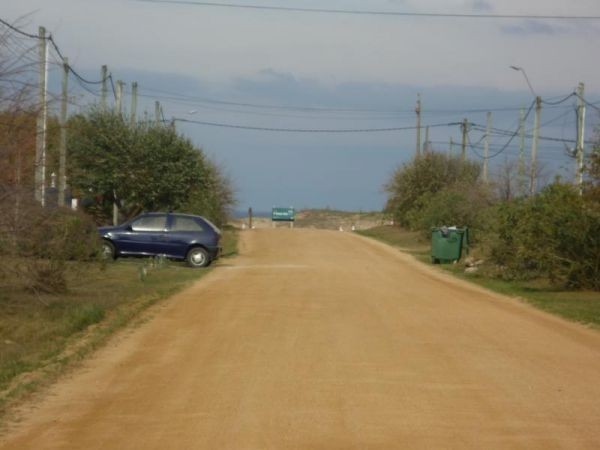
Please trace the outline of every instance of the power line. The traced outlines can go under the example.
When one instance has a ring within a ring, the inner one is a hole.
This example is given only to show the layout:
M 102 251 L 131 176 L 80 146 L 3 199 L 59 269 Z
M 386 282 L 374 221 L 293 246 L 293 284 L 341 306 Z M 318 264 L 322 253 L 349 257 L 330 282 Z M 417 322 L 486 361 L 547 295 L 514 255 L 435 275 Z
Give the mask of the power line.
M 34 39 L 39 39 L 41 38 L 37 35 L 31 34 L 23 31 L 2 19 L 0 17 L 0 23 L 7 27 L 13 31 L 23 36 Z
M 577 95 L 574 91 L 563 98 L 557 101 L 553 102 L 546 101 L 542 100 L 542 103 L 547 105 L 554 106 L 558 105 L 565 102 L 566 101 L 572 97 Z
M 391 119 L 401 114 L 414 114 L 414 110 L 387 109 L 367 108 L 345 108 L 319 107 L 296 105 L 285 105 L 267 104 L 244 102 L 238 102 L 183 94 L 146 87 L 142 90 L 148 92 L 152 95 L 148 95 L 138 94 L 141 96 L 161 99 L 183 104 L 196 105 L 209 104 L 231 106 L 260 109 L 315 113 L 346 113 L 350 114 L 367 113 L 386 115 Z M 447 115 L 460 114 L 494 112 L 504 112 L 519 111 L 521 107 L 499 107 L 496 108 L 454 109 L 433 109 L 424 111 L 428 114 L 434 115 L 449 114 Z M 234 112 L 247 113 L 242 111 L 231 111 Z M 167 95 L 156 95 L 156 93 L 161 94 Z
M 489 160 L 495 158 L 506 150 L 511 143 L 513 139 L 517 136 L 520 130 L 521 129 L 517 128 L 503 147 L 492 155 L 484 156 L 479 153 L 472 145 L 471 148 L 476 155 L 481 158 Z M 536 102 L 532 102 L 529 108 L 524 117 L 524 122 L 531 112 Z M 470 137 L 468 132 L 468 130 L 466 134 L 471 146 Z M 487 130 L 487 127 L 483 128 Z
M 265 10 L 291 12 L 300 12 L 355 15 L 389 16 L 412 17 L 440 18 L 483 19 L 521 19 L 544 20 L 600 20 L 600 16 L 551 15 L 507 14 L 477 13 L 432 13 L 389 11 L 343 9 L 311 8 L 244 4 L 207 2 L 185 0 L 132 0 L 137 2 L 150 3 L 179 4 L 192 6 L 230 8 L 257 10 Z
M 583 97 L 576 93 L 575 95 L 580 99 L 588 106 L 589 106 L 598 111 L 600 111 L 600 107 L 596 106 L 597 105 L 588 101 Z
M 13 31 L 23 36 L 33 39 L 39 40 L 44 39 L 37 35 L 31 34 L 24 31 L 16 27 L 4 20 L 0 18 L 0 23 L 7 27 Z M 88 80 L 77 72 L 70 64 L 67 64 L 69 71 L 77 78 L 83 82 L 89 84 L 100 84 L 104 83 L 107 79 L 103 79 L 96 81 Z M 52 46 L 56 52 L 62 62 L 64 63 L 66 59 L 62 53 L 60 48 L 54 39 L 51 33 L 50 33 L 46 40 L 51 43 Z
M 208 126 L 228 128 L 248 130 L 258 131 L 279 132 L 302 133 L 368 133 L 391 132 L 397 131 L 416 130 L 415 126 L 400 127 L 378 128 L 350 129 L 311 129 L 289 128 L 265 127 L 251 126 L 212 122 L 200 121 L 173 117 L 173 121 L 203 125 Z M 459 125 L 459 123 L 448 123 L 444 124 L 437 124 L 429 125 L 430 128 L 441 127 L 449 127 Z

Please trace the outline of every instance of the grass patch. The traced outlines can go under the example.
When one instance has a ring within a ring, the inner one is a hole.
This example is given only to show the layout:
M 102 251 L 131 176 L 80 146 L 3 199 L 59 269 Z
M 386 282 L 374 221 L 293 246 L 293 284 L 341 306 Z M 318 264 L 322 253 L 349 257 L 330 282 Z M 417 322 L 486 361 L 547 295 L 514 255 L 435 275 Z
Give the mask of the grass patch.
M 11 405 L 33 391 L 53 380 L 67 369 L 104 343 L 108 337 L 140 315 L 146 308 L 160 300 L 168 297 L 197 280 L 212 269 L 193 269 L 180 262 L 168 261 L 145 258 L 124 258 L 104 265 L 95 263 L 73 263 L 72 270 L 67 271 L 68 292 L 58 295 L 36 294 L 20 289 L 3 289 L 0 303 L 0 417 L 4 414 Z M 224 231 L 223 243 L 223 256 L 230 256 L 237 253 L 237 233 L 232 228 Z
M 526 281 L 507 281 L 487 276 L 483 273 L 466 274 L 462 264 L 445 264 L 436 266 L 458 277 L 499 293 L 519 298 L 536 307 L 571 320 L 596 327 L 600 327 L 600 293 L 589 291 L 566 291 L 555 288 L 546 280 L 541 279 Z M 420 233 L 407 231 L 398 227 L 388 226 L 383 226 L 358 232 L 360 234 L 400 248 L 425 263 L 430 263 L 430 244 L 422 239 Z

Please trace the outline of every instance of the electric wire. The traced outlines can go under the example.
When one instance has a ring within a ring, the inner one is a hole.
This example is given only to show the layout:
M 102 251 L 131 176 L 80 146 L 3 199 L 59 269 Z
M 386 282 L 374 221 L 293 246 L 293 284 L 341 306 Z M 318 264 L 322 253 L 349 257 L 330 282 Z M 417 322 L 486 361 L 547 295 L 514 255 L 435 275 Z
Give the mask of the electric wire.
M 304 12 L 317 13 L 383 16 L 419 17 L 436 18 L 453 18 L 476 19 L 520 19 L 543 20 L 600 20 L 600 16 L 554 15 L 512 14 L 472 13 L 434 13 L 366 10 L 342 9 L 312 8 L 247 4 L 207 2 L 187 0 L 132 0 L 137 2 L 148 3 L 180 4 L 192 6 L 213 7 L 258 10 L 284 11 L 287 12 Z
M 181 118 L 173 117 L 172 121 L 203 125 L 208 126 L 228 128 L 248 130 L 259 131 L 278 132 L 301 133 L 372 133 L 389 132 L 411 130 L 417 130 L 416 126 L 399 127 L 377 128 L 347 129 L 315 129 L 293 128 L 263 127 L 232 124 L 215 122 L 201 121 Z M 437 124 L 429 125 L 430 128 L 443 127 L 450 127 L 460 124 L 458 123 L 447 123 L 443 124 Z
M 512 141 L 519 133 L 521 127 L 518 127 L 503 147 L 492 155 L 484 156 L 485 155 L 480 155 L 476 149 L 472 147 L 473 152 L 480 158 L 489 160 L 494 158 L 498 156 L 504 152 L 508 147 Z M 526 121 L 533 108 L 535 104 L 535 101 L 531 103 L 531 104 L 524 117 L 524 121 Z M 467 138 L 470 142 L 469 130 L 467 128 L 466 134 Z M 486 133 L 487 135 L 487 130 Z
M 563 98 L 557 101 L 553 102 L 542 100 L 542 103 L 546 105 L 555 106 L 563 103 L 572 97 L 577 95 L 574 91 Z

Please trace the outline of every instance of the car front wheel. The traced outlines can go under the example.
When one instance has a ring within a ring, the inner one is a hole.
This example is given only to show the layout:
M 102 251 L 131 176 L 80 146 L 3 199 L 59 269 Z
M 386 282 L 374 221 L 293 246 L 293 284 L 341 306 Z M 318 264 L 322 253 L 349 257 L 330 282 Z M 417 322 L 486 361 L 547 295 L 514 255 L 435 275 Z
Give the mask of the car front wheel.
M 101 255 L 104 260 L 114 260 L 116 257 L 116 253 L 114 245 L 111 242 L 107 241 L 103 241 L 101 251 Z
M 187 255 L 186 259 L 189 265 L 196 268 L 209 266 L 210 262 L 210 258 L 208 252 L 204 248 L 198 247 L 190 249 Z

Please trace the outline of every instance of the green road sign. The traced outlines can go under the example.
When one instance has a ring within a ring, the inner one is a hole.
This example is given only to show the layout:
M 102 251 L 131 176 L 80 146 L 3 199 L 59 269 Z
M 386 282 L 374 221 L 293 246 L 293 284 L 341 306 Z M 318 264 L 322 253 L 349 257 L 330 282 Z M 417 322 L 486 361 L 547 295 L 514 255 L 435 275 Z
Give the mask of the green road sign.
M 289 207 L 272 207 L 272 221 L 278 221 L 293 222 L 295 219 L 295 212 L 294 208 Z

